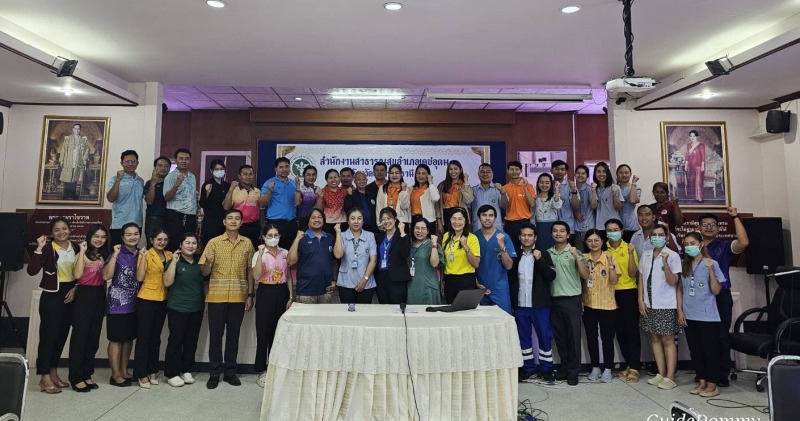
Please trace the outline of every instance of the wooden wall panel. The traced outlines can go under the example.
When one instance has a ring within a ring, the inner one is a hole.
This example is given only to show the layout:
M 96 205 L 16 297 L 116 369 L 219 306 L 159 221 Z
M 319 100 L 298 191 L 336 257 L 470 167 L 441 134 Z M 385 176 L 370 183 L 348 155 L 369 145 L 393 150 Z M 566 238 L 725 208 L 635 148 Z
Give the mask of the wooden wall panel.
M 484 110 L 415 111 L 347 110 L 301 110 L 259 109 L 250 111 L 200 110 L 189 112 L 166 112 L 163 117 L 162 152 L 171 156 L 177 147 L 188 147 L 197 155 L 192 164 L 192 171 L 199 171 L 201 150 L 250 150 L 256 166 L 258 139 L 281 140 L 335 140 L 345 142 L 352 140 L 395 140 L 409 142 L 432 140 L 453 142 L 464 141 L 506 141 L 506 161 L 517 159 L 517 152 L 521 150 L 567 150 L 570 164 L 575 159 L 608 159 L 608 135 L 607 120 L 604 115 L 575 115 L 577 156 L 573 157 L 573 113 L 516 113 L 512 111 Z

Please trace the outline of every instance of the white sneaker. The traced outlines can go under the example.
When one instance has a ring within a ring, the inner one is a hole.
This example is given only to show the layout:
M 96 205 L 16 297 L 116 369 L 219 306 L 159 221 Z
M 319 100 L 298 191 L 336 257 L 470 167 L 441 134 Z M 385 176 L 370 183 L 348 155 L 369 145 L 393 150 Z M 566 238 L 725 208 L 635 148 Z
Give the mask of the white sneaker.
M 600 378 L 601 374 L 599 367 L 593 367 L 592 371 L 591 372 L 588 376 L 588 380 L 592 381 L 596 381 Z
M 257 379 L 256 383 L 262 388 L 266 387 L 265 386 L 266 378 L 266 372 L 262 372 L 264 373 L 260 373 Z
M 191 373 L 187 372 L 188 373 L 183 373 L 182 378 L 183 382 L 186 384 L 193 384 L 195 381 Z
M 658 386 L 664 379 L 664 377 L 659 374 L 647 381 L 647 383 L 654 386 Z
M 611 383 L 613 379 L 613 376 L 610 369 L 605 369 L 602 374 L 601 381 L 604 383 Z
M 168 384 L 171 386 L 176 387 L 180 387 L 184 386 L 185 383 L 183 379 L 182 380 L 180 376 L 175 376 L 169 379 L 168 380 Z

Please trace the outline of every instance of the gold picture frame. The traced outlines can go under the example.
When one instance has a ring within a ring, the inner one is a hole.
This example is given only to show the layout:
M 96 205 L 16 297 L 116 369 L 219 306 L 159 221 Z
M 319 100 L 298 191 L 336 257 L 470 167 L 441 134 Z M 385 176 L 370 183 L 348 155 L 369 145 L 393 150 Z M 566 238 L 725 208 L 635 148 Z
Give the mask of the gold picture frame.
M 37 186 L 37 204 L 49 205 L 98 206 L 103 205 L 107 164 L 107 156 L 110 127 L 110 117 L 58 116 L 44 116 Z
M 664 181 L 670 188 L 670 194 L 679 199 L 682 208 L 693 209 L 724 209 L 730 205 L 730 189 L 726 122 L 683 122 L 661 121 L 662 167 Z

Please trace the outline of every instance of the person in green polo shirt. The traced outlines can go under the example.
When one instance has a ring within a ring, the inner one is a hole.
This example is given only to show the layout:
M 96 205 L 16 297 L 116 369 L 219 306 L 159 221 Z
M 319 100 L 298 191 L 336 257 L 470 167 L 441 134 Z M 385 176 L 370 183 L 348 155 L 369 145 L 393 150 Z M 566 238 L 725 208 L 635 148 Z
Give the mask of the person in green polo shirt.
M 180 241 L 180 249 L 175 252 L 163 276 L 164 285 L 168 288 L 167 309 L 169 332 L 168 342 L 165 354 L 165 369 L 164 373 L 170 385 L 176 387 L 194 383 L 194 379 L 191 373 L 193 369 L 199 334 L 203 318 L 205 296 L 204 295 L 204 278 L 202 274 L 201 267 L 194 255 L 197 249 L 197 236 L 192 233 L 185 233 Z
M 576 248 L 569 245 L 570 228 L 568 224 L 562 221 L 555 221 L 552 226 L 552 235 L 555 245 L 547 250 L 551 257 L 556 270 L 556 276 L 551 286 L 551 324 L 555 341 L 561 361 L 561 368 L 556 376 L 556 380 L 566 380 L 569 385 L 573 386 L 578 384 L 578 374 L 580 369 L 581 357 L 582 280 L 588 279 L 589 275 L 588 265 L 584 257 Z

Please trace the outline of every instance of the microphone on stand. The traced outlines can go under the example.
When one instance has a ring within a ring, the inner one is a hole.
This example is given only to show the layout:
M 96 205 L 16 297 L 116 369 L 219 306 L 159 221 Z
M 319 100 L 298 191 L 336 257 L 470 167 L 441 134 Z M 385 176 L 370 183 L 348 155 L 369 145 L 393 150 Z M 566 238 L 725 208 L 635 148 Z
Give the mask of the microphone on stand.
M 406 308 L 406 303 L 400 303 L 400 309 L 402 314 L 405 314 Z

